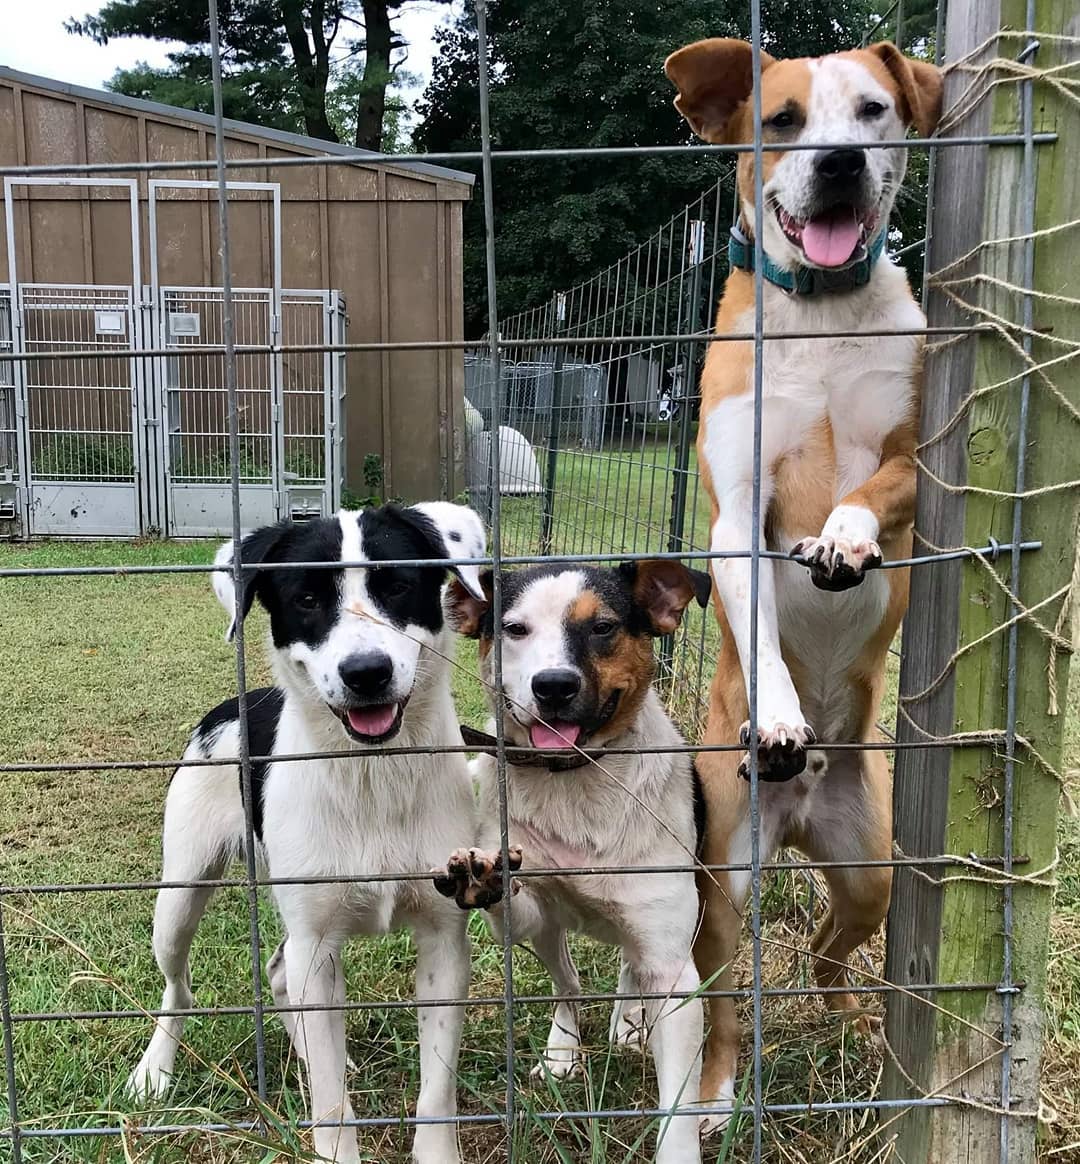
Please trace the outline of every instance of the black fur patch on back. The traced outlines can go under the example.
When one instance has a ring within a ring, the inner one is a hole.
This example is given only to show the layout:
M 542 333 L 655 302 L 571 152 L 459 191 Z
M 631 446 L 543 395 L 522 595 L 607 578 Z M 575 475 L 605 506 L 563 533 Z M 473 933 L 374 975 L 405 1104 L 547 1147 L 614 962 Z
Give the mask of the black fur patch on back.
M 280 689 L 270 687 L 248 691 L 247 696 L 247 716 L 249 743 L 249 753 L 252 757 L 272 755 L 274 749 L 277 728 L 284 702 L 284 694 Z M 239 721 L 239 699 L 234 697 L 213 708 L 200 722 L 192 735 L 209 757 L 222 729 Z M 267 761 L 252 761 L 251 768 L 252 812 L 255 835 L 261 840 L 263 821 L 263 789 L 268 765 Z

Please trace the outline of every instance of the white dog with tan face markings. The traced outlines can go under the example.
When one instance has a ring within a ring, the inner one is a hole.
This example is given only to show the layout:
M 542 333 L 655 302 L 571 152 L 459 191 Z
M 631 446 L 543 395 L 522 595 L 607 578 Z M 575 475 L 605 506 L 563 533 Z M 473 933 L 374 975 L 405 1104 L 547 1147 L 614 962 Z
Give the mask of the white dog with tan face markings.
M 450 603 L 460 631 L 479 639 L 482 674 L 492 684 L 491 649 L 495 634 L 501 634 L 506 735 L 512 745 L 546 750 L 546 757 L 512 747 L 508 753 L 509 838 L 513 868 L 561 870 L 675 865 L 688 871 L 635 876 L 631 874 L 548 875 L 515 880 L 511 928 L 514 941 L 530 941 L 551 974 L 557 995 L 577 995 L 582 988 L 567 945 L 567 932 L 583 933 L 622 949 L 619 993 L 643 996 L 644 1003 L 617 1003 L 611 1020 L 611 1042 L 636 1043 L 646 1033 L 656 1066 L 660 1108 L 667 1112 L 691 1108 L 697 1099 L 702 1031 L 702 1002 L 692 995 L 700 985 L 691 954 L 698 913 L 693 864 L 702 822 L 696 776 L 687 752 L 632 754 L 637 749 L 684 745 L 653 688 L 653 637 L 675 631 L 690 601 L 708 602 L 709 578 L 674 561 L 647 561 L 611 569 L 543 565 L 503 574 L 503 622 L 496 628 L 488 600 L 479 602 L 460 584 L 451 583 Z M 478 762 L 481 818 L 480 848 L 455 852 L 436 885 L 465 908 L 494 906 L 503 895 L 494 759 L 483 755 Z M 558 1002 L 543 1057 L 534 1074 L 563 1076 L 582 1070 L 583 1061 L 575 1006 Z M 682 1113 L 662 1122 L 656 1154 L 657 1164 L 699 1164 L 697 1119 Z M 582 748 L 621 750 L 591 762 L 580 753 Z M 495 934 L 501 934 L 502 906 L 487 914 Z M 490 572 L 480 580 L 490 593 Z

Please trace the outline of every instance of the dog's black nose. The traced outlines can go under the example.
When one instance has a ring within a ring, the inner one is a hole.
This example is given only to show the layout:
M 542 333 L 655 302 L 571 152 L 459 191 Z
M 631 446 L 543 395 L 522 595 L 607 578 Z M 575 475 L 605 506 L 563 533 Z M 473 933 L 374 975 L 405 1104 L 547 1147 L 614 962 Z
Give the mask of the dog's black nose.
M 826 181 L 833 183 L 844 183 L 854 181 L 862 174 L 866 166 L 866 155 L 864 150 L 853 148 L 840 148 L 818 154 L 815 160 L 815 168 L 819 176 Z
M 385 694 L 393 678 L 393 662 L 388 655 L 380 651 L 373 651 L 352 654 L 339 664 L 339 674 L 346 687 L 355 694 L 369 698 L 375 698 Z
M 535 697 L 544 704 L 555 707 L 567 704 L 581 691 L 581 677 L 576 671 L 565 668 L 555 668 L 541 671 L 534 675 L 531 686 Z

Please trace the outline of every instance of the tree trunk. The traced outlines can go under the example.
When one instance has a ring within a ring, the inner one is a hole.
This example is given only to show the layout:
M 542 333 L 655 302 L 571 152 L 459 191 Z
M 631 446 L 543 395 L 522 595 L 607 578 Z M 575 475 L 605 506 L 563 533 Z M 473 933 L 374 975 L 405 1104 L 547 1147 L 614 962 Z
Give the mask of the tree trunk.
M 364 0 L 363 5 L 366 35 L 366 55 L 361 94 L 358 101 L 355 143 L 357 147 L 380 152 L 382 144 L 386 91 L 390 78 L 390 62 L 392 34 L 387 0 Z
M 310 45 L 302 0 L 281 0 L 282 23 L 293 55 L 298 81 L 306 131 L 309 136 L 335 142 L 339 139 L 329 122 L 326 109 L 326 92 L 329 74 L 329 48 L 322 26 L 324 8 L 322 0 L 316 0 L 312 5 L 311 31 L 315 49 L 314 54 Z

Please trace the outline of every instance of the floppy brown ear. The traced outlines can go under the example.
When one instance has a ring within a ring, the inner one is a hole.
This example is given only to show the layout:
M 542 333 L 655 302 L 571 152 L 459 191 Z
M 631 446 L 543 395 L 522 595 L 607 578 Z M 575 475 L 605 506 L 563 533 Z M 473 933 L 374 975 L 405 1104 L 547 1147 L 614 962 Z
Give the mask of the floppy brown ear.
M 491 603 L 493 580 L 493 570 L 487 569 L 479 573 L 478 582 L 485 597 L 480 599 L 456 576 L 452 577 L 447 589 L 445 602 L 448 620 L 453 628 L 465 637 L 479 638 L 482 620 Z
M 698 136 L 709 143 L 722 144 L 731 140 L 733 116 L 753 90 L 752 49 L 748 42 L 727 38 L 711 38 L 685 46 L 669 56 L 664 63 L 665 73 L 679 91 L 674 104 Z M 774 63 L 774 58 L 761 52 L 761 70 Z
M 648 616 L 655 635 L 671 634 L 680 624 L 683 613 L 690 602 L 696 599 L 703 608 L 707 604 L 711 589 L 711 582 L 707 574 L 687 568 L 678 561 L 661 559 L 627 563 L 619 569 L 630 582 L 635 602 Z
M 921 138 L 931 137 L 941 118 L 944 81 L 942 71 L 932 64 L 907 57 L 891 42 L 878 42 L 866 50 L 878 57 L 885 66 L 900 89 L 902 101 L 901 114 L 906 125 L 913 125 Z

